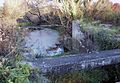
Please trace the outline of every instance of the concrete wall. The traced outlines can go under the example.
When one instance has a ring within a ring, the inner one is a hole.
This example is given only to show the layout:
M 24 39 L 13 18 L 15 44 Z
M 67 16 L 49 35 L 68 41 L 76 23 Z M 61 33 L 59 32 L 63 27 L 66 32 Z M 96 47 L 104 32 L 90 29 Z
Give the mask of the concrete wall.
M 33 62 L 29 61 L 28 63 L 35 67 L 39 68 L 40 69 L 42 73 L 49 74 L 63 74 L 68 72 L 81 70 L 84 69 L 90 69 L 92 68 L 104 66 L 112 64 L 120 63 L 120 49 L 115 49 L 117 50 L 113 50 L 103 51 L 98 53 L 84 54 L 78 54 L 70 55 L 62 57 L 50 58 L 45 58 L 37 60 L 31 61 Z

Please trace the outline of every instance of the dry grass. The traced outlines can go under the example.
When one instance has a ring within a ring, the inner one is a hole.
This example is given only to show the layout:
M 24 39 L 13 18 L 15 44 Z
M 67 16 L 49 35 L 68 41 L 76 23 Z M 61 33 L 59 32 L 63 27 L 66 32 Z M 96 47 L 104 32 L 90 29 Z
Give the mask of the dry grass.
M 17 19 L 21 17 L 29 10 L 26 3 L 26 0 L 5 0 L 5 2 L 3 12 L 4 18 L 8 20 L 9 21 L 16 22 Z
M 3 8 L 0 12 L 0 17 L 1 15 L 0 20 L 0 56 L 4 56 L 15 55 L 19 55 L 20 53 L 20 47 L 21 41 L 22 41 L 24 37 L 24 33 L 25 31 L 20 29 L 20 28 L 17 27 L 17 23 L 16 20 L 22 16 L 27 12 L 26 8 L 26 4 L 24 7 L 23 2 L 19 2 L 19 0 L 5 0 L 5 4 Z
M 76 0 L 78 1 L 72 0 L 61 0 L 61 2 L 58 0 L 54 0 L 49 2 L 46 0 L 42 1 L 44 0 L 35 0 L 33 1 L 33 0 L 28 3 L 31 9 L 31 11 L 29 11 L 30 14 L 36 17 L 38 17 L 39 21 L 37 24 L 44 24 L 53 25 L 62 26 L 63 30 L 63 33 L 71 34 L 71 23 L 73 19 L 81 19 L 83 16 L 83 10 L 81 6 L 82 4 L 81 0 Z
M 20 53 L 18 51 L 20 50 L 20 46 L 21 42 L 23 39 L 24 35 L 24 31 L 20 29 L 17 27 L 15 26 L 17 25 L 7 24 L 5 20 L 4 22 L 4 19 L 0 19 L 0 56 L 7 56 L 8 57 L 10 55 L 16 55 Z

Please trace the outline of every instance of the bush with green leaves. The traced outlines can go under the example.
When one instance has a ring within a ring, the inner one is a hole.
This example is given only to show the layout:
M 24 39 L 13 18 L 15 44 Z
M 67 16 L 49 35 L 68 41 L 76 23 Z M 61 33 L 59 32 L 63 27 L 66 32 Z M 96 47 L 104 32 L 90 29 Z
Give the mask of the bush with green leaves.
M 54 76 L 50 79 L 52 79 L 52 83 L 98 83 L 104 79 L 108 79 L 108 77 L 105 71 L 103 70 L 97 69 L 93 69 L 95 70 L 83 70 L 75 72 L 67 73 L 61 76 L 62 75 L 58 76 Z
M 30 74 L 30 67 L 27 65 L 22 65 L 18 64 L 17 66 L 12 68 L 12 67 L 9 66 L 5 67 L 1 67 L 0 70 L 0 75 L 1 83 L 29 83 L 30 82 L 28 78 Z
M 85 24 L 87 23 L 82 23 L 83 29 L 85 33 L 87 33 L 86 37 L 87 36 L 92 36 L 90 38 L 93 42 L 93 44 L 94 42 L 96 46 L 96 43 L 99 47 L 99 50 L 107 50 L 116 49 L 120 48 L 120 41 L 118 41 L 115 39 L 115 35 L 118 33 L 120 33 L 119 28 L 120 27 L 114 27 L 116 26 L 110 27 L 100 26 L 99 23 L 95 24 L 89 23 Z
M 26 64 L 22 64 L 20 63 L 21 59 L 22 58 L 18 55 L 17 55 L 14 57 L 11 56 L 11 58 L 1 58 L 0 63 L 1 63 L 0 66 L 0 76 L 1 82 L 0 83 L 29 83 L 29 81 L 28 77 L 30 76 L 30 72 L 31 70 L 30 66 Z
M 120 41 L 116 41 L 114 38 L 114 33 L 110 32 L 112 31 L 106 30 L 102 29 L 104 30 L 100 30 L 96 33 L 92 35 L 94 35 L 94 39 L 98 44 L 99 45 L 101 50 L 107 50 L 116 49 L 120 48 Z
M 22 11 L 21 8 L 23 7 L 19 7 L 23 3 L 17 3 L 17 1 L 14 2 L 13 0 L 8 1 L 6 0 L 5 3 L 4 7 L 3 8 L 0 12 L 1 17 L 0 18 L 0 83 L 30 83 L 29 77 L 31 73 L 31 67 L 29 65 L 25 64 L 21 64 L 20 61 L 21 63 L 21 59 L 23 48 L 22 49 L 21 45 L 24 39 L 26 30 L 21 29 L 17 27 L 17 19 L 22 16 L 24 16 L 24 15 L 27 10 L 24 10 L 24 7 Z

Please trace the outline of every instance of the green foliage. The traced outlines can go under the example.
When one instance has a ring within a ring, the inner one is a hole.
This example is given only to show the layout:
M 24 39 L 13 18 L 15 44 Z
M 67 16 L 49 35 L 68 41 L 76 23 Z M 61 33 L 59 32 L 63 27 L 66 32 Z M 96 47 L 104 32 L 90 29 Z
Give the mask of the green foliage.
M 62 76 L 61 75 L 57 77 L 56 75 L 54 79 L 51 79 L 53 80 L 52 83 L 98 83 L 104 79 L 107 79 L 108 78 L 106 73 L 105 75 L 105 71 L 98 69 L 94 69 L 96 70 L 85 70 L 77 72 L 68 73 Z
M 96 70 L 83 71 L 81 73 L 82 77 L 84 81 L 83 83 L 98 83 L 104 79 L 107 79 L 107 75 L 106 75 L 105 71 L 98 69 L 94 69 Z M 103 75 L 104 75 L 104 76 L 103 77 Z
M 0 11 L 0 15 L 2 11 L 2 14 L 0 20 L 0 30 L 1 34 L 0 32 L 1 37 L 0 46 L 0 83 L 30 83 L 29 77 L 31 73 L 31 69 L 29 65 L 25 64 L 20 64 L 21 58 L 21 56 L 23 49 L 21 46 L 22 43 L 21 43 L 24 39 L 26 30 L 23 30 L 17 27 L 17 23 L 16 21 L 17 19 L 25 14 L 26 10 L 21 10 L 20 11 L 21 7 L 19 7 L 21 3 L 16 3 L 17 1 L 15 2 L 11 0 L 10 2 L 9 0 L 7 4 L 5 1 L 5 5 L 3 9 L 3 10 Z M 23 25 L 28 25 L 26 24 L 20 24 Z M 13 3 L 14 5 L 14 6 L 12 5 Z
M 116 49 L 120 48 L 120 41 L 118 41 L 115 39 L 115 35 L 120 32 L 119 29 L 120 28 L 115 28 L 115 26 L 111 27 L 112 28 L 109 27 L 101 26 L 98 24 L 96 25 L 95 23 L 94 25 L 90 23 L 85 24 L 87 23 L 83 23 L 82 26 L 83 24 L 83 28 L 85 32 L 85 33 L 90 34 L 87 36 L 92 36 L 91 40 L 95 43 L 97 43 L 98 47 L 99 45 L 100 50 L 105 50 Z
M 0 55 L 1 53 L 0 60 L 0 83 L 29 83 L 28 76 L 29 78 L 30 72 L 30 67 L 27 65 L 18 64 L 21 60 L 22 59 L 21 54 L 21 50 L 22 48 L 20 47 L 21 43 L 22 42 L 24 38 L 23 34 L 25 34 L 22 32 L 24 31 L 18 28 L 15 27 L 17 26 L 8 25 L 8 26 L 4 24 L 3 23 L 2 31 L 3 29 L 3 34 L 4 32 L 6 36 L 2 38 L 2 41 L 0 41 L 1 45 L 2 45 L 4 46 L 0 46 L 1 50 L 0 48 Z
M 21 26 L 27 26 L 34 25 L 30 22 L 25 22 L 21 23 L 17 23 L 19 24 L 17 26 L 23 27 Z
M 100 47 L 101 50 L 105 50 L 116 49 L 120 48 L 120 42 L 115 40 L 114 38 L 114 34 L 108 30 L 103 30 L 105 29 L 98 31 L 97 33 L 93 34 L 94 36 L 95 41 L 97 42 Z
M 18 64 L 17 66 L 12 68 L 11 66 L 1 67 L 0 68 L 0 75 L 1 83 L 29 83 L 29 79 L 28 78 L 30 74 L 30 67 L 28 65 L 24 65 Z

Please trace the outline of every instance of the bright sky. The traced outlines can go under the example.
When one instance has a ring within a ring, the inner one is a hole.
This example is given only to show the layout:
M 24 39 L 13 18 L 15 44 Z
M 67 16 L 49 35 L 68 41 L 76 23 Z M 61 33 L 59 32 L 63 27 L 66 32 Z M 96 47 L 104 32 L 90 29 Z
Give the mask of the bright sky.
M 4 0 L 0 0 L 0 6 L 2 6 L 4 2 Z
M 120 3 L 120 0 L 109 0 L 115 3 L 118 2 L 116 3 Z M 2 6 L 4 2 L 4 0 L 0 0 L 0 6 Z

